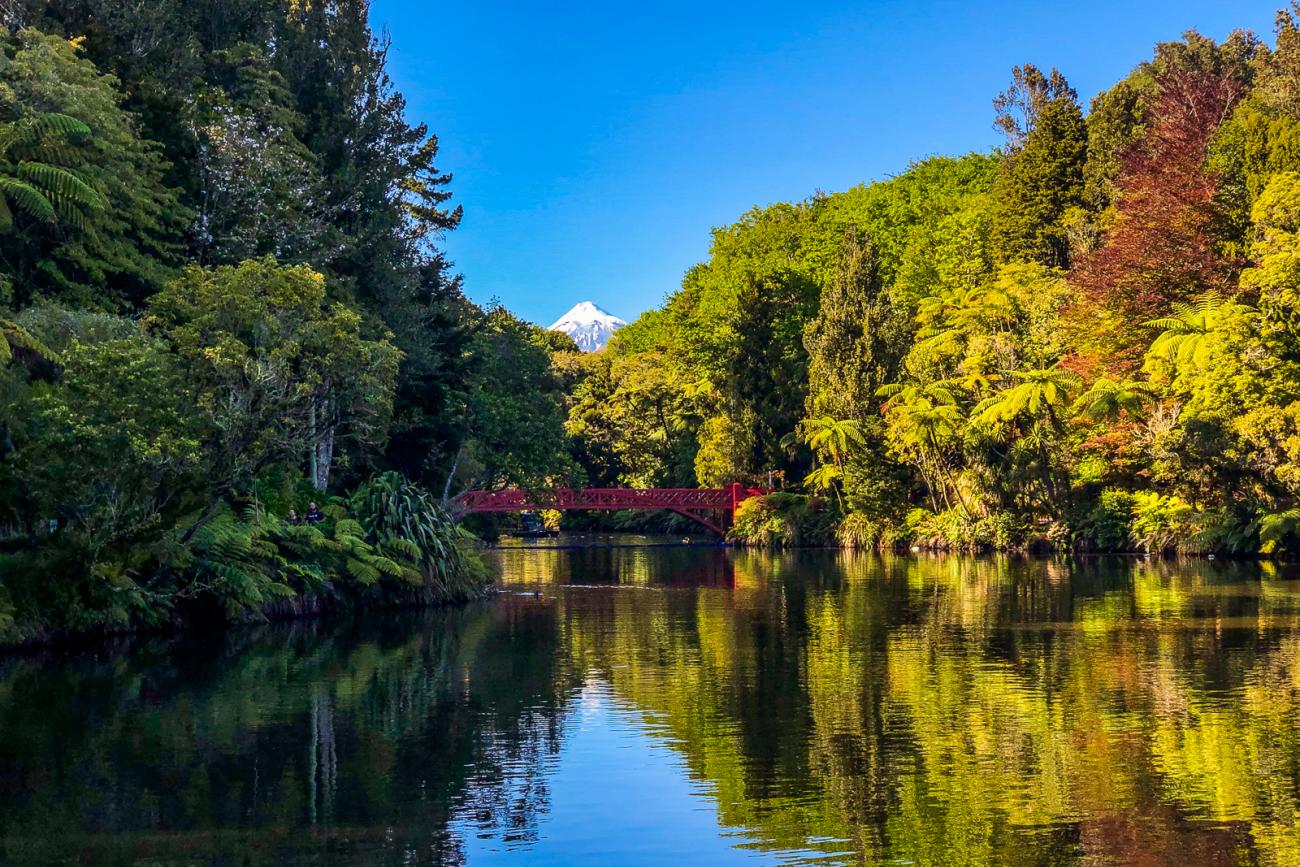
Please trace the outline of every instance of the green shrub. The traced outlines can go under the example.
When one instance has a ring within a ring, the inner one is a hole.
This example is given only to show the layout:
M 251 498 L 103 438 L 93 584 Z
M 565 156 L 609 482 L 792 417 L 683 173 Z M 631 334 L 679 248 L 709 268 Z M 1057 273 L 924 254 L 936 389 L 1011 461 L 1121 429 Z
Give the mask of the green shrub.
M 358 522 L 365 528 L 367 541 L 379 551 L 414 566 L 425 588 L 438 601 L 464 600 L 481 594 L 486 588 L 484 570 L 476 567 L 466 553 L 472 537 L 455 523 L 427 491 L 393 471 L 373 477 L 359 488 L 350 499 L 350 507 Z
M 915 545 L 924 548 L 970 552 L 982 550 L 1014 550 L 1024 546 L 1027 531 L 1022 522 L 1010 513 L 996 512 L 983 516 L 973 517 L 958 509 L 948 509 L 937 514 L 920 508 L 909 511 L 905 522 L 907 538 Z
M 836 539 L 842 547 L 863 549 L 876 547 L 881 543 L 886 532 L 886 527 L 882 522 L 871 518 L 861 512 L 851 512 L 843 518 L 836 529 Z
M 1192 553 L 1218 552 L 1241 553 L 1259 550 L 1261 523 L 1224 508 L 1203 510 L 1198 516 L 1196 532 L 1180 550 Z
M 161 533 L 111 547 L 93 545 L 94 537 L 77 527 L 62 528 L 39 539 L 37 545 L 0 557 L 0 644 L 33 640 L 57 632 L 106 632 L 167 622 L 181 606 L 217 607 L 229 618 L 250 618 L 286 605 L 314 607 L 320 603 L 441 603 L 479 597 L 490 585 L 489 569 L 473 549 L 473 539 L 447 516 L 428 493 L 392 472 L 363 483 L 348 499 L 333 498 L 323 509 L 328 519 L 318 525 L 290 524 L 255 501 L 238 508 L 222 502 L 200 523 L 198 513 Z
M 1076 523 L 1073 534 L 1076 546 L 1095 551 L 1114 552 L 1129 550 L 1131 546 L 1131 525 L 1133 516 L 1134 498 L 1130 492 L 1108 489 L 1102 491 L 1093 505 Z
M 788 493 L 773 493 L 760 497 L 753 497 L 741 503 L 736 512 L 734 524 L 727 537 L 740 544 L 757 547 L 787 547 L 829 545 L 835 534 L 837 514 L 828 501 L 822 498 Z
M 1196 510 L 1182 498 L 1149 491 L 1143 491 L 1132 494 L 1132 516 L 1130 526 L 1130 538 L 1141 550 L 1151 553 L 1159 553 L 1179 549 L 1198 533 Z

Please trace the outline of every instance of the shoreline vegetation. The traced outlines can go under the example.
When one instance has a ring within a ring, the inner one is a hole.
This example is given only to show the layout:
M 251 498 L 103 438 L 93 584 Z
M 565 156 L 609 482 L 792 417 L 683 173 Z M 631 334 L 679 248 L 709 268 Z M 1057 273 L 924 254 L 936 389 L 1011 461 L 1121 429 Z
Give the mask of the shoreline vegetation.
M 1272 43 L 1243 31 L 1217 43 L 1194 32 L 1167 44 L 1084 107 L 1061 71 L 1017 66 L 990 114 L 1006 141 L 992 152 L 927 158 L 884 180 L 752 210 L 714 233 L 708 260 L 688 270 L 679 289 L 592 354 L 497 307 L 472 304 L 438 244 L 462 219 L 430 130 L 407 119 L 405 101 L 387 76 L 387 42 L 370 30 L 368 0 L 237 2 L 158 0 L 126 14 L 112 0 L 18 0 L 0 7 L 0 481 L 0 645 L 186 621 L 247 619 L 274 607 L 452 602 L 484 594 L 491 580 L 447 506 L 461 490 L 495 488 L 761 486 L 778 492 L 744 503 L 730 537 L 740 545 L 1022 551 L 1296 555 L 1300 541 L 1300 6 L 1280 11 Z M 684 529 L 670 518 L 566 518 L 566 526 Z M 476 515 L 464 527 L 490 536 L 496 522 Z M 293 521 L 313 501 L 322 520 Z
M 444 508 L 449 497 L 466 487 L 539 485 L 566 460 L 560 387 L 550 353 L 572 345 L 495 307 L 470 303 L 438 243 L 462 218 L 437 159 L 438 138 L 406 117 L 406 103 L 387 76 L 387 41 L 371 31 L 366 0 L 222 2 L 168 0 L 131 7 L 104 0 L 16 0 L 0 8 L 0 353 L 0 644 L 10 645 L 184 623 L 198 626 L 320 608 L 455 602 L 484 595 L 492 580 L 471 539 Z
M 714 230 L 709 259 L 688 271 L 678 292 L 615 334 L 606 352 L 576 359 L 567 422 L 580 462 L 600 483 L 660 487 L 740 481 L 779 492 L 743 503 L 730 536 L 737 544 L 772 547 L 825 544 L 904 550 L 1182 553 L 1247 557 L 1294 556 L 1300 548 L 1300 126 L 1300 5 L 1279 11 L 1272 44 L 1244 30 L 1219 43 L 1191 31 L 1182 40 L 1156 45 L 1152 57 L 1084 105 L 1060 70 L 1018 66 L 990 114 L 1006 141 L 992 153 L 929 157 L 886 179 L 748 211 L 737 223 Z

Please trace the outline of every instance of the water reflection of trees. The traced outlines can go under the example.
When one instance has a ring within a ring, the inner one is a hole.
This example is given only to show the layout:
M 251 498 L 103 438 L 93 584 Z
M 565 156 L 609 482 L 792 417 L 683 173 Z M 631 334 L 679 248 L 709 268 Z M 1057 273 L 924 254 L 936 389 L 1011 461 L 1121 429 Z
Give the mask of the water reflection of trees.
M 415 859 L 453 863 L 462 857 L 455 827 L 477 829 L 524 848 L 544 829 L 548 777 L 575 691 L 593 677 L 608 682 L 618 699 L 642 712 L 647 730 L 671 743 L 716 801 L 720 824 L 741 830 L 760 848 L 852 854 L 852 862 L 972 863 L 1300 863 L 1300 734 L 1300 583 L 1276 570 L 1156 561 L 1090 560 L 1075 564 L 1009 559 L 890 558 L 823 552 L 771 556 L 746 552 L 610 549 L 594 552 L 526 552 L 503 563 L 521 590 L 491 604 L 363 629 L 298 626 L 234 635 L 217 645 L 159 643 L 132 654 L 68 662 L 10 661 L 0 675 L 0 859 L 81 851 L 87 840 L 103 862 L 231 850 L 268 864 L 292 847 L 310 857 L 365 860 L 358 852 L 413 852 Z
M 360 853 L 388 853 L 428 863 L 456 863 L 461 843 L 447 828 L 455 816 L 526 841 L 549 797 L 540 769 L 558 747 L 569 694 L 556 667 L 554 619 L 539 606 L 478 607 L 464 611 L 436 613 L 375 629 L 334 630 L 313 624 L 234 634 L 220 645 L 160 644 L 129 656 L 82 657 L 57 667 L 48 660 L 10 661 L 0 678 L 0 861 L 45 861 L 92 853 L 96 863 L 131 863 L 144 858 L 260 863 L 327 858 L 349 863 Z
M 555 547 L 540 545 L 500 548 L 493 552 L 495 562 L 509 584 L 529 584 L 664 587 L 730 586 L 732 578 L 731 562 L 725 549 L 708 546 L 597 546 Z
M 1300 863 L 1295 725 L 1300 693 L 1300 638 L 1295 637 L 1296 585 L 1276 577 L 1240 582 L 1242 567 L 1101 559 L 1068 566 L 1057 562 L 813 555 L 768 556 L 739 553 L 732 590 L 710 589 L 688 598 L 619 594 L 569 599 L 567 646 L 587 666 L 615 660 L 600 673 L 667 730 L 696 776 L 712 787 L 722 823 L 749 829 L 773 847 L 798 848 L 820 840 L 828 851 L 859 850 L 868 862 L 897 858 L 918 863 L 1052 863 L 1067 860 L 1161 863 L 1193 857 L 1200 863 Z

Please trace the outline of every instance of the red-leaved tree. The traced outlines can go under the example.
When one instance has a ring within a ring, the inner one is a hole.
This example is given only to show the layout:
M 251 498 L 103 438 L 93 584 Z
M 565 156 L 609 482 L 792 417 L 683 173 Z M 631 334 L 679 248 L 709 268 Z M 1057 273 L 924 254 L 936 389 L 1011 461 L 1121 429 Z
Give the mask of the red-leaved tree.
M 1219 179 L 1206 165 L 1211 138 L 1242 96 L 1243 88 L 1237 76 L 1227 72 L 1173 66 L 1164 70 L 1147 113 L 1148 131 L 1122 156 L 1114 218 L 1098 248 L 1078 258 L 1070 276 L 1083 298 L 1075 314 L 1104 367 L 1122 368 L 1134 365 L 1151 338 L 1139 324 L 1167 314 L 1172 303 L 1212 290 L 1228 291 L 1241 265 L 1216 250 L 1221 217 L 1215 198 Z

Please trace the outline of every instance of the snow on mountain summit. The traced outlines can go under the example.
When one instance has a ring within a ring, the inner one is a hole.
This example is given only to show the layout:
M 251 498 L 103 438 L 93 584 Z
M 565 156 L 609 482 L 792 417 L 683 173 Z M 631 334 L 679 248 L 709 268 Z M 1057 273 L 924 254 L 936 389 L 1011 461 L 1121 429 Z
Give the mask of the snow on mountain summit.
M 548 329 L 568 334 L 581 350 L 589 352 L 603 348 L 615 331 L 624 326 L 626 322 L 616 317 L 589 301 L 584 301 L 577 304 Z

